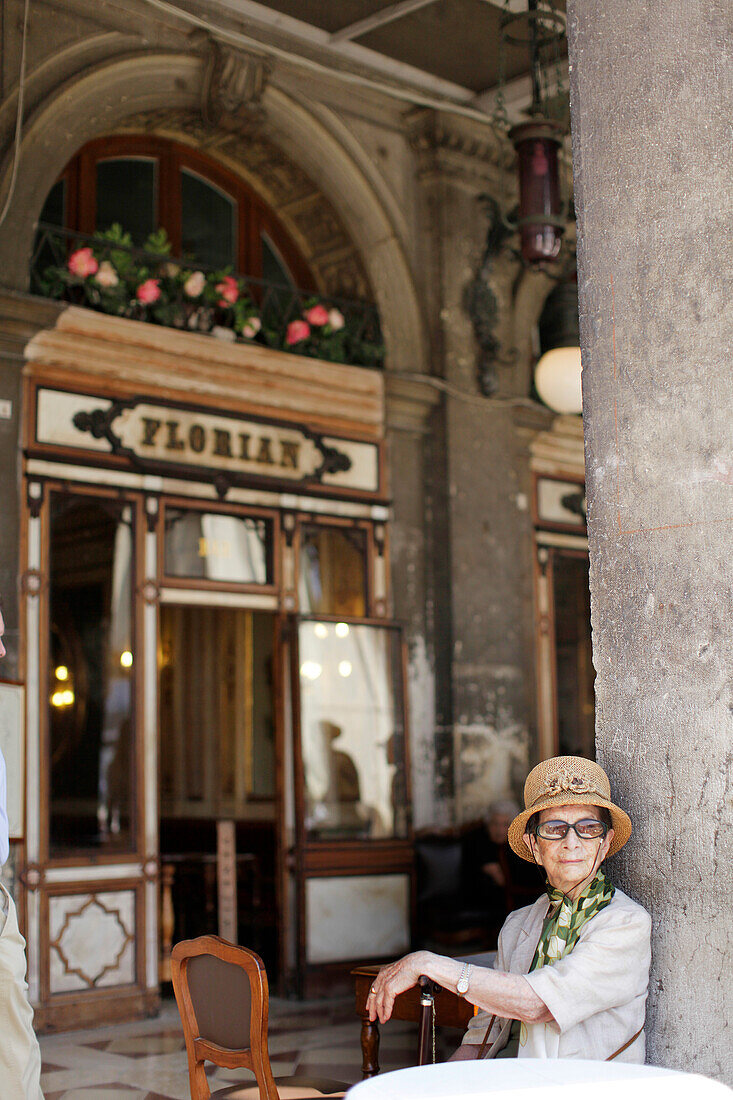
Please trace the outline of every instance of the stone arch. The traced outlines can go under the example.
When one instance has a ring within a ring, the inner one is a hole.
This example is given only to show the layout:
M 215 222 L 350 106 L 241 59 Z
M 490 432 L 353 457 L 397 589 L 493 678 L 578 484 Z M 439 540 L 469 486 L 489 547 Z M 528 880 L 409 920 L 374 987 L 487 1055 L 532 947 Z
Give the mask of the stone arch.
M 27 290 L 27 272 L 35 225 L 50 185 L 76 151 L 90 139 L 146 123 L 153 128 L 173 127 L 178 140 L 184 138 L 240 171 L 271 204 L 288 173 L 304 201 L 299 220 L 297 203 L 278 215 L 302 245 L 326 291 L 373 297 L 380 312 L 391 370 L 421 370 L 425 363 L 424 335 L 417 295 L 405 253 L 394 226 L 373 186 L 323 121 L 277 88 L 269 87 L 264 97 L 265 117 L 260 131 L 236 132 L 237 121 L 213 131 L 196 127 L 195 116 L 200 103 L 204 64 L 200 55 L 152 51 L 124 55 L 95 65 L 72 77 L 39 105 L 26 123 L 15 192 L 9 216 L 0 234 L 0 264 L 6 287 Z M 269 180 L 257 175 L 257 165 L 270 164 Z M 330 234 L 329 248 L 319 247 L 319 234 Z M 3 183 L 10 177 L 10 158 L 3 164 Z M 308 209 L 320 203 L 320 213 L 309 221 Z

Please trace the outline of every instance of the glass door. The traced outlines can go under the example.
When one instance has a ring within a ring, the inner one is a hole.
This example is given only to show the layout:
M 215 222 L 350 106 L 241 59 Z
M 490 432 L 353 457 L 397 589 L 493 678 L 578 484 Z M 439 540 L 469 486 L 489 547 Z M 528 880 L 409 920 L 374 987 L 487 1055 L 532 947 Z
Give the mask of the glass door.
M 160 705 L 159 775 L 160 779 L 160 845 L 163 882 L 162 960 L 167 960 L 171 942 L 208 933 L 218 934 L 254 949 L 264 958 L 271 980 L 276 979 L 278 952 L 277 844 L 275 714 L 275 613 L 242 607 L 165 604 L 161 606 L 158 656 Z
M 29 786 L 29 923 L 29 957 L 38 1026 L 79 1026 L 109 1014 L 143 1015 L 157 1000 L 157 981 L 150 971 L 146 928 L 155 897 L 156 867 L 146 860 L 143 713 L 145 627 L 138 590 L 144 546 L 141 497 L 46 484 L 40 517 L 29 520 L 31 553 L 39 532 L 41 584 L 37 635 L 28 630 L 29 663 L 38 669 L 39 714 L 29 713 L 28 738 L 38 738 L 39 795 Z M 35 857 L 33 837 L 39 838 Z
M 390 624 L 321 617 L 297 620 L 292 653 L 292 683 L 294 720 L 295 834 L 292 892 L 297 908 L 296 970 L 298 988 L 307 995 L 335 987 L 356 961 L 392 958 L 409 948 L 411 933 L 412 868 L 411 813 L 404 696 L 404 651 L 399 629 Z

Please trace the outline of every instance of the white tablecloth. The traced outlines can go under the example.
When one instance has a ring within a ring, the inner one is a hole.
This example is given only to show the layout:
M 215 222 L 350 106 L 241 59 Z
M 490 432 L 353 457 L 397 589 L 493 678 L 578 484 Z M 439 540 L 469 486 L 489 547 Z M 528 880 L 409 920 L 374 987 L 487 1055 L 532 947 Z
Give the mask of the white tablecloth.
M 436 1064 L 395 1071 L 376 1076 L 353 1087 L 348 1093 L 349 1100 L 478 1100 L 488 1095 L 505 1100 L 614 1100 L 729 1100 L 733 1093 L 727 1086 L 700 1076 L 650 1066 L 579 1060 L 500 1059 Z

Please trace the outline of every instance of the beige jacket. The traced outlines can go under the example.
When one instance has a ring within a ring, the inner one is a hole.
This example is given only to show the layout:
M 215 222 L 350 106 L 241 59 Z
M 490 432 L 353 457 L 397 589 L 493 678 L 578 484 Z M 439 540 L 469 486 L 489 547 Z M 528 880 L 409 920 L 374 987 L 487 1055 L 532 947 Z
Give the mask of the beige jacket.
M 548 909 L 548 898 L 544 895 L 533 904 L 509 915 L 500 933 L 495 969 L 524 976 L 537 995 L 545 1002 L 555 1021 L 527 1025 L 527 1043 L 519 1048 L 519 1057 L 550 1058 L 577 1058 L 605 1060 L 634 1036 L 644 1023 L 651 957 L 650 946 L 651 919 L 645 909 L 617 889 L 611 902 L 584 925 L 574 949 L 559 961 L 528 974 Z M 512 1021 L 498 1018 L 491 1029 L 486 1057 L 493 1057 L 505 1046 Z M 492 1015 L 480 1010 L 469 1024 L 462 1044 L 481 1044 Z M 644 1032 L 615 1059 L 621 1062 L 643 1063 L 645 1058 Z

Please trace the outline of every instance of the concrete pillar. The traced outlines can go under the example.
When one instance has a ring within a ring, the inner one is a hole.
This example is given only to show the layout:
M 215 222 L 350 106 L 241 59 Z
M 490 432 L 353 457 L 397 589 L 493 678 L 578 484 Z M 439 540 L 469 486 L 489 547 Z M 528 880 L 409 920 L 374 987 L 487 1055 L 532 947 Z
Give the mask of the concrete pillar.
M 733 445 L 730 276 L 733 260 L 730 208 L 730 120 L 733 115 L 733 7 L 725 0 L 568 0 L 575 193 L 579 224 L 579 271 L 594 657 L 597 679 L 597 758 L 611 773 L 612 785 L 634 820 L 635 834 L 613 869 L 616 880 L 651 911 L 654 924 L 648 1055 L 650 1062 L 700 1072 L 732 1083 L 733 846 L 731 772 L 733 761 Z

